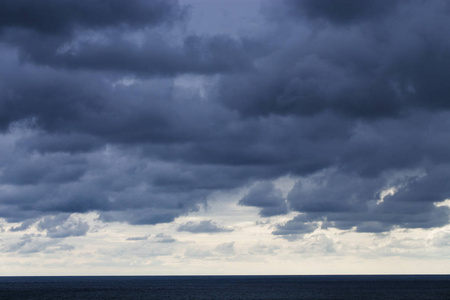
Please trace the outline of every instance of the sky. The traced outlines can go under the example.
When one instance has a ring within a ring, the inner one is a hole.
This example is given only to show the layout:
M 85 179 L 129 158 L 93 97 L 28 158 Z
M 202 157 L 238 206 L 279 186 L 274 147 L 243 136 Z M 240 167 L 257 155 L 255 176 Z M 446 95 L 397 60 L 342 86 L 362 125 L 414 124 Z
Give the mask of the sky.
M 42 0 L 1 0 L 0 13 L 0 275 L 162 275 L 289 274 L 448 274 L 450 267 L 450 25 L 450 1 L 438 0 L 225 0 Z

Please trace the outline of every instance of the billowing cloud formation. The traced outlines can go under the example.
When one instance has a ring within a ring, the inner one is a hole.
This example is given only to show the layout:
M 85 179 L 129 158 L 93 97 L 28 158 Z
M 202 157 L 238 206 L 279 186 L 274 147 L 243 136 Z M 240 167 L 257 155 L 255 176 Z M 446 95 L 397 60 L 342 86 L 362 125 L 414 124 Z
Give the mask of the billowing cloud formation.
M 248 206 L 252 206 L 261 208 L 260 215 L 265 217 L 269 217 L 274 215 L 285 214 L 287 213 L 287 208 L 286 203 L 284 199 L 280 190 L 276 189 L 272 183 L 268 182 L 269 183 L 260 183 L 251 189 L 249 193 L 240 200 L 239 204 Z
M 89 225 L 85 222 L 66 215 L 59 215 L 57 216 L 49 217 L 45 217 L 37 226 L 40 231 L 44 230 L 47 232 L 47 236 L 55 238 L 62 238 L 70 236 L 81 236 L 86 234 L 89 229 Z
M 135 0 L 131 1 L 109 0 L 95 2 L 70 0 L 68 1 L 47 1 L 38 4 L 32 1 L 5 1 L 0 4 L 0 31 L 3 41 L 18 47 L 21 59 L 42 65 L 60 68 L 110 71 L 144 75 L 173 75 L 179 73 L 214 73 L 249 68 L 249 62 L 246 58 L 245 44 L 225 36 L 204 37 L 193 35 L 186 35 L 179 41 L 167 37 L 173 25 L 185 19 L 187 10 L 179 5 L 177 1 L 147 1 Z
M 278 227 L 273 233 L 273 234 L 282 236 L 289 240 L 294 240 L 301 237 L 305 234 L 311 233 L 319 227 L 316 223 L 309 222 L 309 220 L 305 219 L 303 215 L 300 215 L 289 221 L 285 224 Z
M 177 19 L 181 9 L 175 0 L 164 1 L 158 0 L 150 2 L 138 0 L 133 0 L 125 2 L 118 0 L 101 0 L 94 3 L 84 0 L 79 1 L 73 0 L 67 0 L 59 1 L 49 0 L 39 3 L 28 0 L 11 1 L 7 0 L 0 4 L 1 27 L 16 27 L 23 28 L 41 33 L 50 34 L 57 34 L 63 32 L 72 31 L 78 27 L 97 28 L 126 25 L 134 27 L 153 25 L 164 22 L 171 19 Z
M 0 7 L 0 216 L 10 222 L 23 222 L 17 230 L 36 223 L 51 237 L 85 234 L 88 229 L 84 224 L 58 216 L 97 211 L 100 220 L 144 224 L 164 223 L 197 210 L 214 192 L 253 186 L 239 203 L 260 208 L 262 217 L 298 211 L 299 216 L 274 230 L 277 235 L 299 235 L 311 232 L 319 226 L 370 232 L 382 232 L 397 228 L 427 228 L 444 226 L 449 220 L 449 208 L 437 204 L 450 197 L 450 144 L 448 140 L 450 97 L 450 45 L 446 34 L 450 31 L 449 4 L 445 1 L 379 1 L 363 7 L 358 1 L 275 1 L 265 4 L 260 29 L 247 36 L 210 35 L 184 30 L 189 21 L 189 10 L 175 1 L 2 1 Z M 271 182 L 287 175 L 298 181 L 285 199 Z M 212 222 L 184 225 L 192 232 L 215 228 Z

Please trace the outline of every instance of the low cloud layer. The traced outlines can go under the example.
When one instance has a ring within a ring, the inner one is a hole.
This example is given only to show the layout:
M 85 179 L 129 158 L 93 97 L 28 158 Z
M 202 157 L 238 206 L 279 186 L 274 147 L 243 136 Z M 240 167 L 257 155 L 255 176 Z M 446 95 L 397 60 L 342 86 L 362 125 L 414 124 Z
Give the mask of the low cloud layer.
M 196 211 L 216 192 L 244 188 L 249 189 L 239 204 L 258 208 L 264 218 L 296 211 L 299 216 L 276 229 L 275 235 L 299 235 L 313 232 L 318 226 L 363 232 L 385 232 L 397 228 L 430 228 L 448 225 L 450 212 L 447 206 L 436 205 L 450 197 L 450 145 L 448 138 L 450 100 L 450 45 L 446 34 L 450 31 L 450 7 L 446 1 L 378 1 L 364 6 L 359 1 L 264 1 L 259 15 L 261 28 L 245 35 L 208 34 L 188 29 L 192 7 L 186 7 L 176 1 L 5 1 L 0 4 L 0 145 L 0 216 L 10 222 L 19 222 L 18 231 L 34 223 L 51 238 L 86 234 L 90 225 L 65 217 L 73 213 L 97 212 L 101 221 L 140 224 L 167 223 Z M 212 221 L 181 225 L 180 230 L 192 232 L 210 232 L 225 230 Z M 297 182 L 286 196 L 271 182 L 288 175 Z M 230 243 L 219 249 L 232 253 Z M 160 236 L 160 242 L 170 242 L 170 237 Z
M 214 222 L 210 220 L 205 220 L 197 223 L 195 222 L 190 221 L 181 225 L 178 227 L 178 231 L 182 232 L 183 231 L 193 233 L 214 233 L 229 232 L 233 231 L 232 229 L 224 227 L 222 227 Z

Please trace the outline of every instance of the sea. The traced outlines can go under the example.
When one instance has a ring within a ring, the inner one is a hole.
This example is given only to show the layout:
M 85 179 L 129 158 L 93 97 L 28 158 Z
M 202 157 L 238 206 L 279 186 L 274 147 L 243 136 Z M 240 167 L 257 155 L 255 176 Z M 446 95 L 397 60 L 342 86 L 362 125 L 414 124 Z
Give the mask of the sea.
M 299 276 L 78 276 L 40 277 L 0 277 L 0 300 L 15 299 L 143 299 L 350 299 L 381 299 L 385 300 L 392 299 L 435 299 L 450 300 L 450 275 L 330 275 L 316 276 L 303 275 Z

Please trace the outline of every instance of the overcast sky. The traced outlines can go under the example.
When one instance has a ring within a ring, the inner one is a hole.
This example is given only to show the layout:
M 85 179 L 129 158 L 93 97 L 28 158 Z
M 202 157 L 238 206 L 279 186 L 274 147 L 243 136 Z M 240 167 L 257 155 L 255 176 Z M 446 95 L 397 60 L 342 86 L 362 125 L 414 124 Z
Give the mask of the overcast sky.
M 450 1 L 438 0 L 244 0 L 44 0 L 0 0 L 0 275 L 227 274 L 449 273 L 450 267 L 450 71 Z

